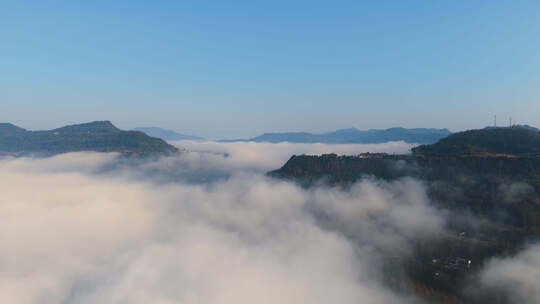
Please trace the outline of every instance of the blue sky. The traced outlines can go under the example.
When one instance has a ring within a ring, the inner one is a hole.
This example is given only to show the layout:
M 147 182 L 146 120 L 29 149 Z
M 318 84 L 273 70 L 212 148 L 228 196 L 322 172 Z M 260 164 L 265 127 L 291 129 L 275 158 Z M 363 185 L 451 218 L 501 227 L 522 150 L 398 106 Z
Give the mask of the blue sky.
M 248 137 L 271 131 L 304 131 L 321 132 L 354 126 L 361 129 L 398 126 L 411 127 L 447 127 L 453 131 L 486 126 L 496 113 L 500 122 L 511 116 L 518 122 L 540 126 L 540 1 L 182 1 L 0 1 L 0 121 L 12 122 L 28 129 L 47 129 L 70 123 L 107 119 L 122 128 L 141 126 L 158 126 L 212 138 Z

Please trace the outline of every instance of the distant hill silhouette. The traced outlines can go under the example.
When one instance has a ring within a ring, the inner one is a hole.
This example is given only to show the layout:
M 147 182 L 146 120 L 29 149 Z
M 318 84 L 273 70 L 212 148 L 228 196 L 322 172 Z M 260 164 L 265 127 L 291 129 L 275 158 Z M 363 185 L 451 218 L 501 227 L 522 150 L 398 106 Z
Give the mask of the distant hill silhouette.
M 167 141 L 184 140 L 203 140 L 204 138 L 196 136 L 182 134 L 172 130 L 163 129 L 158 127 L 138 127 L 133 130 L 143 132 L 150 136 L 160 138 Z
M 142 132 L 136 131 L 124 131 L 117 128 L 109 121 L 97 121 L 86 123 L 66 126 L 52 130 L 42 131 L 29 131 L 9 123 L 0 123 L 0 155 L 41 155 L 46 156 L 69 152 L 84 151 L 109 152 L 118 152 L 127 155 L 133 155 L 146 156 L 160 154 L 169 154 L 177 152 L 178 149 L 162 140 L 157 138 L 151 137 Z
M 364 130 L 359 130 L 355 128 L 344 129 L 322 134 L 315 134 L 303 132 L 273 133 L 267 133 L 250 139 L 222 140 L 222 142 L 248 141 L 277 143 L 280 142 L 305 143 L 318 143 L 339 144 L 360 143 L 364 144 L 373 143 L 381 143 L 393 141 L 404 141 L 408 143 L 416 143 L 420 144 L 433 143 L 451 134 L 451 132 L 447 129 L 419 128 L 409 129 L 397 127 L 383 130 L 374 129 Z
M 22 134 L 28 131 L 25 130 L 25 129 L 18 127 L 10 123 L 0 123 L 0 136 L 9 135 L 13 135 Z

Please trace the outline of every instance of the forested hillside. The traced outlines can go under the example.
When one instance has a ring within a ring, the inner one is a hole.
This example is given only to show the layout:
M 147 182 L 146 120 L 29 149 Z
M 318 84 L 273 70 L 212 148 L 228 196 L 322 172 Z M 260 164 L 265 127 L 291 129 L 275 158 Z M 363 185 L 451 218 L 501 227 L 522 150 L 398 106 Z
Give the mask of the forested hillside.
M 168 144 L 164 141 L 160 139 L 151 137 L 142 132 L 136 131 L 124 131 L 117 128 L 109 121 L 97 121 L 89 123 L 72 125 L 45 131 L 29 131 L 11 124 L 0 124 L 0 154 L 17 156 L 24 155 L 40 155 L 44 156 L 70 152 L 85 151 L 108 152 L 118 152 L 127 155 L 136 155 L 143 156 L 176 153 L 178 149 Z

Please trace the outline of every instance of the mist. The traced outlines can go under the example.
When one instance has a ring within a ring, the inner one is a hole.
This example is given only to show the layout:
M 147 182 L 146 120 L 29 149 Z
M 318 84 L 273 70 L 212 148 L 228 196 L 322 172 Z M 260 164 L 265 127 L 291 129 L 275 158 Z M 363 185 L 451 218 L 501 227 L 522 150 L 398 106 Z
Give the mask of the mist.
M 353 155 L 368 152 L 380 152 L 402 154 L 409 153 L 411 149 L 416 144 L 410 144 L 403 141 L 382 143 L 383 144 L 331 144 L 315 143 L 311 144 L 297 143 L 290 143 L 286 142 L 280 143 L 236 142 L 230 143 L 187 141 L 170 142 L 187 151 L 186 158 L 190 157 L 190 163 L 193 163 L 196 158 L 200 157 L 204 158 L 198 164 L 220 168 L 226 167 L 226 170 L 250 170 L 267 171 L 279 168 L 293 155 L 308 154 L 317 155 L 331 153 Z M 221 159 L 224 155 L 228 156 L 226 160 Z M 190 156 L 189 152 L 195 153 Z
M 514 256 L 506 257 L 494 258 L 489 261 L 480 274 L 477 285 L 480 289 L 476 293 L 490 293 L 501 299 L 513 303 L 522 303 L 529 304 L 540 303 L 540 244 L 534 244 L 528 246 Z
M 0 160 L 0 244 L 2 251 L 0 262 L 0 302 L 29 304 L 122 303 L 199 303 L 204 304 L 257 303 L 423 303 L 412 293 L 397 292 L 384 284 L 383 267 L 388 256 L 408 256 L 412 252 L 411 240 L 429 239 L 444 233 L 447 215 L 432 207 L 422 182 L 411 178 L 388 182 L 370 178 L 363 179 L 346 190 L 321 186 L 305 189 L 287 181 L 271 179 L 263 175 L 267 170 L 278 168 L 293 154 L 336 152 L 353 154 L 368 151 L 403 152 L 410 148 L 404 143 L 373 145 L 342 145 L 335 150 L 336 146 L 314 145 L 237 143 L 190 143 L 182 147 L 188 149 L 180 155 L 145 161 L 127 162 L 114 153 L 70 153 L 48 158 L 5 158 Z M 495 262 L 485 275 L 486 282 L 507 267 L 523 267 L 517 262 L 503 261 Z

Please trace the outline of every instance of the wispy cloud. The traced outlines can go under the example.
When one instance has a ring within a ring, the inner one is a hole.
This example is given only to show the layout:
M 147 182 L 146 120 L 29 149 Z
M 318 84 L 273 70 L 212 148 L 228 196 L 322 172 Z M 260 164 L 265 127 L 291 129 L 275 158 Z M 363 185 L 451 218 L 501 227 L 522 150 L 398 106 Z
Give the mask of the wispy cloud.
M 483 288 L 482 292 L 490 292 L 500 297 L 508 297 L 506 300 L 511 303 L 540 303 L 540 245 L 536 244 L 528 247 L 514 256 L 510 257 L 492 259 L 484 268 L 480 275 L 479 282 L 479 286 Z

